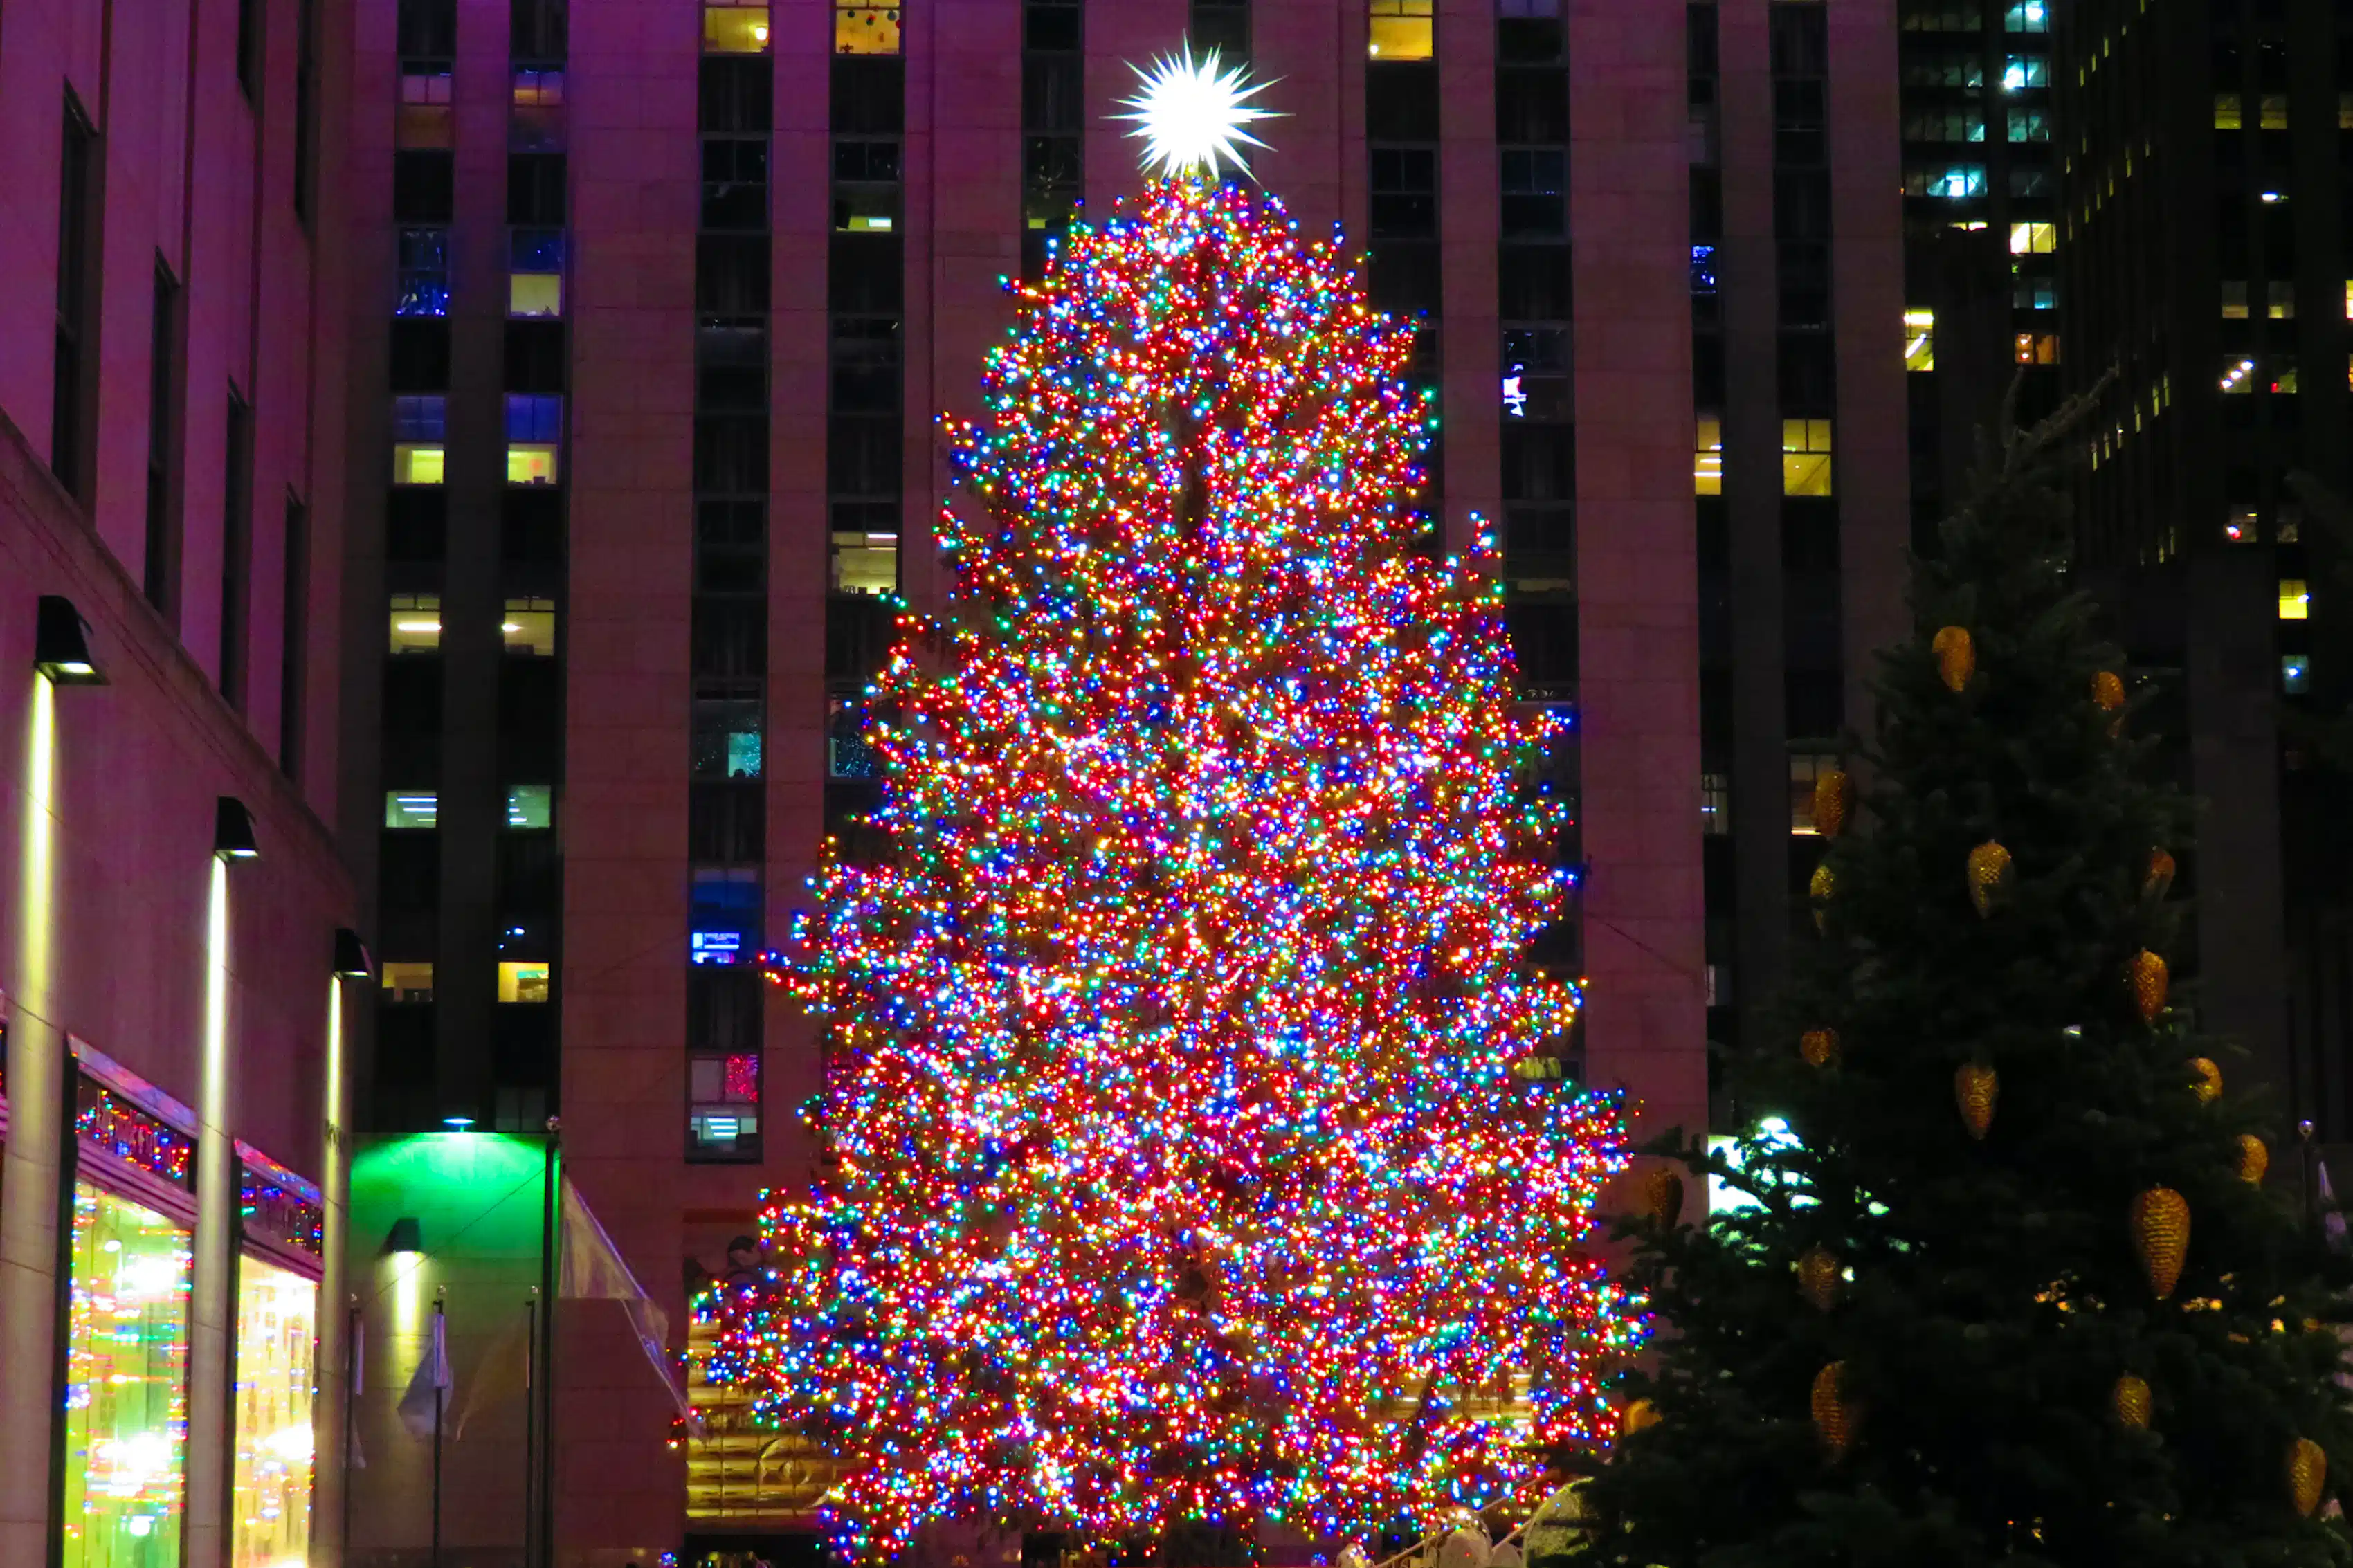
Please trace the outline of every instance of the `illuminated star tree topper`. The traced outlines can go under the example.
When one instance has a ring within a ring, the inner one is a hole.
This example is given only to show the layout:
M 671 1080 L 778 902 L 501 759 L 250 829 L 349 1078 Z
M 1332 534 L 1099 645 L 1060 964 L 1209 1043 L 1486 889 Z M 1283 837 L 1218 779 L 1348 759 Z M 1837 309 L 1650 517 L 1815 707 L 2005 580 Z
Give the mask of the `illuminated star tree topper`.
M 1173 177 L 1200 173 L 1217 180 L 1226 162 L 1248 174 L 1244 145 L 1264 148 L 1269 145 L 1248 130 L 1254 121 L 1279 117 L 1277 111 L 1251 105 L 1249 100 L 1272 84 L 1247 85 L 1247 70 L 1240 66 L 1222 67 L 1216 48 L 1197 59 L 1188 44 L 1177 54 L 1161 58 L 1149 67 L 1132 67 L 1142 84 L 1139 92 L 1122 101 L 1132 112 L 1114 117 L 1136 123 L 1128 135 L 1145 142 L 1142 162 L 1146 173 Z

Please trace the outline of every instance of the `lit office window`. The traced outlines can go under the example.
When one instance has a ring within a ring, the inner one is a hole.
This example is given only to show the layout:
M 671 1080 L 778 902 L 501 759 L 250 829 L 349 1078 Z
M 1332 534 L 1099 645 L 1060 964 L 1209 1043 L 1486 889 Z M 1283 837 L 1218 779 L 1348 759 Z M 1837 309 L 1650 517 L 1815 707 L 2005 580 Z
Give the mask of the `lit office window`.
M 2059 363 L 2059 339 L 2056 333 L 2016 333 L 2013 357 L 2018 364 L 2054 364 Z
M 1694 458 L 1694 493 L 1698 495 L 1722 495 L 1723 460 L 1722 418 L 1717 415 L 1704 414 L 1698 416 Z
M 438 652 L 440 643 L 441 626 L 438 594 L 414 594 L 390 595 L 388 620 L 388 653 L 395 655 Z
M 2302 579 L 2281 579 L 2278 584 L 2278 618 L 2282 620 L 2305 620 L 2309 616 L 2309 597 L 2306 581 Z
M 507 482 L 511 485 L 550 485 L 557 479 L 558 448 L 563 426 L 563 400 L 561 396 L 511 394 L 506 396 Z
M 723 0 L 708 0 L 703 8 L 703 48 L 705 53 L 733 54 L 755 54 L 766 51 L 770 38 L 769 10 L 764 0 L 754 4 L 730 4 Z
M 397 790 L 385 792 L 384 826 L 388 829 L 402 830 L 429 829 L 438 826 L 438 793 L 433 791 Z
M 2296 315 L 2294 282 L 2274 280 L 2266 284 L 2266 313 L 2271 320 L 2291 320 Z
M 1434 0 L 1368 0 L 1368 51 L 1370 58 L 1384 60 L 1427 60 L 1434 56 Z
M 901 52 L 902 7 L 897 5 L 877 5 L 862 0 L 834 0 L 834 47 L 837 54 L 897 55 Z
M 2213 127 L 2218 130 L 2236 131 L 2242 128 L 2244 121 L 2242 98 L 2237 92 L 2217 93 L 2214 101 Z
M 402 74 L 396 132 L 396 145 L 402 149 L 448 149 L 454 146 L 454 129 L 451 72 L 445 68 L 435 70 L 409 70 Z
M 1910 309 L 1904 312 L 1905 340 L 1905 361 L 1907 371 L 1932 372 L 1935 368 L 1935 315 L 1931 309 Z
M 1832 495 L 1832 422 L 1828 419 L 1784 419 L 1783 423 L 1783 493 L 1787 496 L 1820 497 Z
M 552 826 L 552 786 L 543 784 L 531 785 L 512 785 L 507 789 L 505 826 L 518 830 L 547 828 Z
M 1702 773 L 1702 801 L 1703 832 L 1706 837 L 1729 835 L 1729 775 L 1723 773 Z
M 2290 695 L 2302 695 L 2309 692 L 2308 658 L 2303 655 L 2284 655 L 2281 661 L 2282 692 Z
M 512 232 L 510 242 L 510 317 L 556 317 L 562 315 L 565 254 L 565 231 L 553 228 L 517 228 Z
M 2045 0 L 2022 0 L 2022 3 L 2009 5 L 2004 16 L 2004 30 L 2012 33 L 2042 34 L 2049 31 L 2049 10 Z
M 440 395 L 399 395 L 394 399 L 394 448 L 393 482 L 397 485 L 438 485 L 444 482 L 447 398 Z
M 1818 836 L 1820 831 L 1814 817 L 1817 782 L 1822 773 L 1837 771 L 1838 759 L 1834 753 L 1799 752 L 1790 754 L 1788 765 L 1789 832 L 1795 836 Z
M 551 999 L 551 963 L 543 962 L 502 962 L 498 964 L 498 981 L 497 1000 L 501 1003 L 521 1004 L 547 1004 Z
M 2221 316 L 2226 320 L 2245 320 L 2250 314 L 2248 283 L 2243 280 L 2222 280 L 2221 284 Z
M 433 1000 L 434 967 L 432 962 L 406 962 L 385 961 L 380 966 L 380 975 L 385 1001 L 397 1005 L 428 1004 Z
M 556 651 L 556 614 L 554 599 L 545 597 L 510 597 L 504 601 L 501 628 L 504 648 L 507 653 L 552 658 Z
M 2014 255 L 2035 254 L 2049 254 L 2056 251 L 2056 224 L 2045 222 L 2012 223 L 2010 233 L 2010 250 Z

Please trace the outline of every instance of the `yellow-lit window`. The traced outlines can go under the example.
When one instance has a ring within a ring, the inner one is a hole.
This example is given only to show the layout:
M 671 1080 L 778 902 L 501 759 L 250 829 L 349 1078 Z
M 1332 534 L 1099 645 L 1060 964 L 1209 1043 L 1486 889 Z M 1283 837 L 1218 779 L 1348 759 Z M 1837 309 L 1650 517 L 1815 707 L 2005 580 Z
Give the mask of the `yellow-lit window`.
M 2282 579 L 2278 584 L 2278 617 L 2283 620 L 2301 620 L 2308 618 L 2309 602 L 2306 581 L 2300 579 Z
M 2285 130 L 2288 125 L 2288 100 L 2284 95 L 2268 94 L 2262 97 L 2260 103 L 2260 128 L 2267 130 Z
M 2219 384 L 2220 391 L 2227 395 L 2243 395 L 2251 393 L 2253 389 L 2255 365 L 2253 360 L 2234 356 L 2226 356 L 2222 364 Z
M 2295 287 L 2292 282 L 2272 281 L 2267 285 L 2267 313 L 2270 319 L 2278 320 L 2293 319 L 2295 315 Z
M 2353 93 L 2340 93 L 2338 104 L 2338 129 L 2343 130 L 2353 130 Z
M 412 71 L 403 74 L 395 142 L 401 149 L 448 149 L 455 145 L 450 72 L 444 69 L 436 71 Z
M 440 645 L 441 626 L 438 594 L 405 594 L 391 595 L 388 620 L 388 652 L 393 655 L 438 652 Z
M 445 448 L 439 442 L 430 444 L 397 443 L 394 447 L 393 481 L 396 485 L 440 485 L 444 482 Z
M 2218 130 L 2238 130 L 2242 128 L 2243 121 L 2242 96 L 2233 92 L 2216 95 L 2214 111 L 2214 128 Z
M 1792 752 L 1788 760 L 1788 795 L 1790 809 L 1790 833 L 1797 836 L 1817 836 L 1819 831 L 1814 816 L 1817 780 L 1820 774 L 1837 770 L 1838 758 L 1834 753 Z
M 498 966 L 498 1001 L 504 1003 L 546 1004 L 550 1000 L 551 966 L 547 962 L 526 963 L 502 962 Z
M 2249 300 L 2248 284 L 2243 280 L 2225 280 L 2221 283 L 2221 314 L 2225 320 L 2242 320 L 2249 317 Z
M 1723 462 L 1723 442 L 1721 418 L 1715 415 L 1702 415 L 1698 416 L 1694 458 L 1694 490 L 1697 495 L 1722 495 Z
M 512 597 L 505 599 L 501 627 L 504 649 L 511 654 L 551 658 L 555 655 L 556 616 L 553 599 L 543 597 Z
M 519 443 L 509 445 L 507 458 L 507 481 L 511 486 L 552 485 L 556 481 L 558 466 L 557 448 L 551 443 Z
M 510 316 L 518 317 L 554 317 L 562 314 L 563 279 L 560 274 L 519 273 L 511 274 Z
M 2013 255 L 2052 253 L 2056 249 L 2057 231 L 2055 224 L 2047 222 L 2013 223 L 2010 226 L 2010 247 Z
M 2299 392 L 2297 365 L 2292 357 L 2280 356 L 2275 358 L 2270 367 L 2269 390 L 2275 394 L 2295 395 Z
M 385 961 L 380 966 L 380 976 L 386 1001 L 396 1003 L 430 1002 L 433 998 L 433 963 L 429 962 L 402 962 Z
M 1828 419 L 1784 419 L 1783 424 L 1783 493 L 1787 496 L 1821 497 L 1832 495 L 1832 422 Z
M 770 33 L 768 6 L 765 4 L 706 3 L 703 8 L 703 48 L 706 53 L 762 53 L 768 47 Z
M 384 828 L 402 831 L 429 829 L 438 826 L 438 793 L 430 790 L 397 790 L 386 792 Z
M 898 55 L 901 51 L 902 8 L 897 5 L 878 5 L 864 0 L 834 0 L 834 49 L 839 54 Z
M 1929 372 L 1935 369 L 1935 317 L 1932 309 L 1912 309 L 1905 311 L 1905 361 L 1907 371 Z
M 893 595 L 898 589 L 898 535 L 882 533 L 836 532 L 831 535 L 832 586 L 835 592 L 881 595 Z
M 2057 334 L 2042 333 L 2017 333 L 2015 337 L 2015 360 L 2019 364 L 2054 364 L 2059 363 L 2059 340 Z
M 1371 58 L 1386 60 L 1417 60 L 1432 58 L 1434 52 L 1434 0 L 1368 0 L 1368 52 Z
M 2353 321 L 2353 280 L 2348 280 L 2345 286 L 2345 316 L 2349 321 Z

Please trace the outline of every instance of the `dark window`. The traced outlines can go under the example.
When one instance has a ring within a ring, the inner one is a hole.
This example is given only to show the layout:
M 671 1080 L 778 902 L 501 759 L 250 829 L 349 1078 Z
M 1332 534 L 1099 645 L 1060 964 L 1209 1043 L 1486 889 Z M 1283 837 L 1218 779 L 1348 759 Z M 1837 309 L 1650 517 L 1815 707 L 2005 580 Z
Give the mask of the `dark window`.
M 1506 500 L 1569 500 L 1574 499 L 1574 438 L 1570 426 L 1506 421 L 1502 431 L 1502 494 Z
M 766 235 L 703 235 L 697 242 L 697 307 L 704 312 L 731 315 L 763 314 L 768 310 L 770 299 L 770 240 Z
M 1828 172 L 1813 168 L 1780 169 L 1774 174 L 1776 236 L 1784 240 L 1825 240 L 1830 237 L 1831 210 Z
M 1051 57 L 1031 57 L 1023 61 L 1023 129 L 1030 132 L 1076 134 L 1083 131 L 1082 68 L 1079 59 Z
M 689 786 L 689 856 L 695 863 L 707 865 L 757 864 L 765 854 L 765 790 L 756 777 L 748 783 L 729 780 L 696 781 Z
M 766 618 L 765 603 L 756 599 L 698 598 L 693 605 L 691 636 L 691 670 L 695 677 L 722 679 L 761 678 L 765 674 Z
M 307 643 L 309 633 L 310 528 L 308 509 L 290 494 L 286 507 L 280 626 L 281 629 L 279 756 L 281 771 L 290 779 L 300 780 L 307 690 Z
M 297 51 L 293 203 L 298 217 L 306 222 L 310 216 L 315 172 L 317 96 L 317 0 L 297 0 Z
M 1076 0 L 1028 0 L 1024 7 L 1023 49 L 1033 52 L 1076 51 L 1082 47 L 1082 9 Z
M 506 325 L 504 351 L 504 391 L 545 395 L 564 393 L 566 380 L 565 328 L 561 321 L 512 321 Z
M 836 133 L 897 134 L 904 130 L 904 61 L 902 56 L 846 55 L 834 57 L 832 63 L 831 128 Z
M 828 424 L 828 490 L 837 496 L 896 496 L 902 492 L 901 421 L 893 417 L 855 417 L 837 415 Z
M 1557 15 L 1539 16 L 1504 16 L 1497 19 L 1496 58 L 1503 65 L 1539 65 L 1557 62 L 1563 56 L 1563 32 L 1560 18 Z
M 1823 5 L 1798 0 L 1777 0 L 1769 11 L 1769 45 L 1772 73 L 1778 77 L 1827 76 L 1827 37 Z
M 175 462 L 178 431 L 179 287 L 159 255 L 156 263 L 151 325 L 151 376 L 142 590 L 150 604 L 176 623 L 179 543 L 176 504 Z
M 698 409 L 706 413 L 762 413 L 766 409 L 767 393 L 768 336 L 765 322 L 757 318 L 740 319 L 705 319 L 698 328 L 696 348 Z
M 397 317 L 393 321 L 389 365 L 390 388 L 395 394 L 444 392 L 449 387 L 450 332 L 447 318 Z
M 447 150 L 411 150 L 397 151 L 394 157 L 394 217 L 396 224 L 439 225 L 450 222 L 453 212 L 453 153 Z
M 707 132 L 765 133 L 773 129 L 774 61 L 767 56 L 712 55 L 701 59 L 699 126 Z
M 399 0 L 396 22 L 396 49 L 400 56 L 446 59 L 455 56 L 456 0 Z
M 756 416 L 703 415 L 696 418 L 693 479 L 695 490 L 709 493 L 757 493 L 767 489 L 769 466 L 766 419 Z
M 510 56 L 515 63 L 561 63 L 568 54 L 568 0 L 512 0 Z
M 1570 256 L 1567 247 L 1554 245 L 1505 245 L 1499 248 L 1499 314 L 1506 321 L 1565 320 L 1572 316 Z
M 237 72 L 241 90 L 249 103 L 258 103 L 259 99 L 266 14 L 265 0 L 237 0 Z
M 689 971 L 689 1047 L 698 1051 L 732 1052 L 759 1049 L 761 1038 L 762 982 L 757 971 L 748 966 L 698 965 Z
M 242 711 L 246 704 L 250 586 L 253 442 L 250 408 L 233 385 L 230 390 L 226 426 L 222 580 L 221 584 L 219 687 L 231 706 Z
M 1366 68 L 1366 137 L 1374 142 L 1435 142 L 1439 139 L 1438 79 L 1434 62 L 1369 62 Z
M 705 138 L 702 148 L 702 227 L 712 230 L 759 230 L 768 226 L 768 142 L 763 138 Z
M 1504 143 L 1566 143 L 1569 138 L 1566 74 L 1556 70 L 1502 70 L 1496 78 L 1497 142 Z
M 565 223 L 566 164 L 564 153 L 511 153 L 508 162 L 508 222 L 518 226 L 560 227 Z
M 509 486 L 503 493 L 501 524 L 501 561 L 512 566 L 554 566 L 561 561 L 563 538 L 562 492 L 553 486 Z
M 1779 339 L 1778 374 L 1780 408 L 1784 417 L 1830 418 L 1834 413 L 1835 385 L 1834 361 L 1831 338 L 1820 332 L 1784 333 Z
M 1221 65 L 1247 64 L 1250 50 L 1250 13 L 1248 0 L 1191 0 L 1188 21 L 1188 38 L 1197 53 L 1218 52 Z
M 90 329 L 96 316 L 92 297 L 98 279 L 90 262 L 95 249 L 92 229 L 98 217 L 90 186 L 94 174 L 95 131 L 69 89 L 64 101 L 61 153 L 50 467 L 69 493 L 87 500 L 90 478 L 85 436 L 95 380 L 88 374 L 95 346 Z
M 447 489 L 440 486 L 392 486 L 387 490 L 385 551 L 388 563 L 418 563 L 439 560 L 446 547 Z
M 1562 235 L 1566 229 L 1565 196 L 1567 171 L 1565 152 L 1554 150 L 1506 149 L 1500 153 L 1500 178 L 1502 195 L 1502 233 L 1506 237 L 1550 237 Z
M 1815 328 L 1828 325 L 1830 289 L 1829 247 L 1817 242 L 1784 242 L 1777 247 L 1779 296 L 1779 320 L 1782 327 Z
M 1370 232 L 1376 237 L 1429 237 L 1437 234 L 1436 153 L 1430 148 L 1373 147 L 1368 151 Z
M 1719 170 L 1694 168 L 1690 175 L 1690 237 L 1694 243 L 1721 241 L 1723 226 L 1721 174 Z
M 900 323 L 896 318 L 837 317 L 833 323 L 832 377 L 832 407 L 836 413 L 883 414 L 897 413 L 901 406 L 901 361 Z

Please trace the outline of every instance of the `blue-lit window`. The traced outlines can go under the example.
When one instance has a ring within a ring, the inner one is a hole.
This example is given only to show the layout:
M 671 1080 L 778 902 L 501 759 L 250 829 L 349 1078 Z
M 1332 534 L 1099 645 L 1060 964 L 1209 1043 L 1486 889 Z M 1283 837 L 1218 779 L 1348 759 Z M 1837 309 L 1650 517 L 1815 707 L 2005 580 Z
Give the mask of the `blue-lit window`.
M 2307 694 L 2309 688 L 2308 656 L 2300 654 L 2283 656 L 2281 662 L 2282 689 L 2284 694 L 2295 695 Z
M 1710 244 L 1695 244 L 1691 247 L 1690 289 L 1694 296 L 1713 296 L 1717 292 L 1716 246 Z
M 694 777 L 709 779 L 757 779 L 763 775 L 764 735 L 761 703 L 755 700 L 704 700 L 696 701 L 691 746 L 691 765 Z
M 2021 274 L 2013 279 L 2013 307 L 2017 309 L 2052 310 L 2057 308 L 2057 281 L 2052 277 Z
M 448 255 L 448 230 L 438 228 L 408 228 L 397 232 L 398 290 L 395 313 L 402 316 L 447 317 L 449 305 L 449 279 Z
M 828 732 L 828 776 L 841 779 L 860 779 L 879 777 L 881 771 L 880 757 L 861 737 L 863 720 L 862 703 L 854 699 L 837 698 L 830 700 Z
M 510 232 L 510 315 L 516 317 L 554 317 L 562 315 L 565 248 L 564 230 L 553 228 L 516 228 Z
M 2046 88 L 2048 84 L 2048 61 L 2042 56 L 2012 56 L 2007 58 L 2002 79 L 2003 90 L 2010 92 Z
M 1906 172 L 1905 194 L 1946 199 L 1966 199 L 1984 196 L 1986 193 L 1987 167 L 1979 163 L 1914 167 Z
M 723 869 L 700 869 L 693 873 L 690 889 L 690 963 L 698 965 L 728 965 L 746 961 L 761 950 L 763 886 L 756 869 L 739 868 Z
M 2049 32 L 2049 6 L 2046 0 L 2022 0 L 2020 4 L 2010 5 L 2005 13 L 2004 30 L 2012 33 L 2042 34 Z
M 2047 116 L 2042 110 L 2012 109 L 2007 114 L 2008 140 L 2011 143 L 2049 142 L 2052 134 Z

